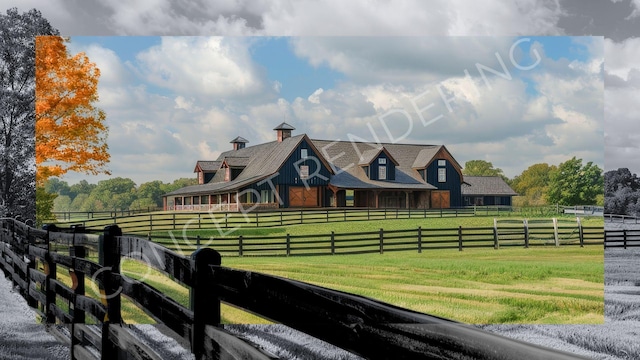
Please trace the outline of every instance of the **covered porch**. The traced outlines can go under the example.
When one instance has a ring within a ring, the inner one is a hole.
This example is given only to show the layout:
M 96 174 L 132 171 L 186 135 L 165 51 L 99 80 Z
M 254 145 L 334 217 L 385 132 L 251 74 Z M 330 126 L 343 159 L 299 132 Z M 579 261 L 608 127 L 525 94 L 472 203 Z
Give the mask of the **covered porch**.
M 164 209 L 170 211 L 195 211 L 228 212 L 249 211 L 258 209 L 275 209 L 279 208 L 279 204 L 270 198 L 259 198 L 251 192 L 243 191 L 239 192 L 231 192 L 219 194 L 197 195 L 183 195 L 164 197 Z
M 328 188 L 329 202 L 332 207 L 352 207 L 387 208 L 414 209 L 427 209 L 431 208 L 431 202 L 432 190 L 414 189 L 348 189 L 329 186 Z

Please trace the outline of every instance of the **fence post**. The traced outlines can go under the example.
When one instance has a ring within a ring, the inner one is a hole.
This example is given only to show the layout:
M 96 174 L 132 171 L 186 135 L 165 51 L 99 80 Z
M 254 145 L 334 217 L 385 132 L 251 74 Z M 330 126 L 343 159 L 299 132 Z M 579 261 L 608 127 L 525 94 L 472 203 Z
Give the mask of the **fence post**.
M 283 213 L 284 212 L 280 211 L 280 226 L 283 226 Z
M 458 235 L 459 251 L 463 251 L 462 233 L 462 226 L 459 226 L 458 231 Z
M 50 247 L 51 233 L 56 231 L 57 227 L 52 224 L 45 224 L 42 229 L 47 231 L 47 235 L 46 239 L 47 245 L 47 252 L 45 256 L 44 268 L 44 272 L 46 276 L 45 281 L 45 289 L 46 299 L 44 313 L 45 313 L 46 323 L 55 325 L 56 319 L 55 315 L 51 309 L 50 305 L 56 303 L 56 294 L 52 286 L 52 280 L 56 280 L 57 272 L 56 265 L 50 255 L 51 248 Z
M 291 250 L 290 235 L 288 232 L 286 235 L 286 256 L 290 256 Z
M 422 229 L 420 225 L 418 228 L 418 253 L 421 253 L 422 251 Z
M 256 227 L 259 227 L 259 212 L 255 212 L 256 222 Z
M 529 236 L 528 223 L 527 219 L 523 219 L 524 230 L 525 244 L 525 248 L 528 248 L 529 246 Z
M 190 294 L 190 306 L 193 313 L 193 324 L 191 328 L 191 351 L 195 355 L 195 359 L 200 359 L 205 357 L 206 350 L 205 345 L 205 328 L 208 326 L 219 326 L 221 321 L 220 318 L 220 301 L 216 292 L 215 282 L 213 273 L 210 269 L 210 265 L 217 266 L 221 266 L 221 257 L 218 252 L 210 248 L 202 248 L 192 253 L 191 257 L 193 269 L 192 270 L 194 281 Z M 214 354 L 213 358 L 218 358 L 218 354 Z
M 176 216 L 175 212 L 171 215 L 174 215 L 172 216 L 173 230 L 177 229 L 176 228 Z
M 242 257 L 243 255 L 243 235 L 239 235 L 238 241 L 239 247 L 239 256 Z
M 580 247 L 584 247 L 584 237 L 583 230 L 581 222 L 580 217 L 575 217 L 577 218 L 577 222 L 579 233 L 579 235 Z
M 383 254 L 384 251 L 383 246 L 383 241 L 384 237 L 383 232 L 384 232 L 383 228 L 380 228 L 379 233 L 379 250 L 380 254 Z
M 99 263 L 106 270 L 101 273 L 102 277 L 102 286 L 101 301 L 106 304 L 107 312 L 102 324 L 102 345 L 101 354 L 103 358 L 118 358 L 118 346 L 110 339 L 109 332 L 109 327 L 111 323 L 121 324 L 121 301 L 120 294 L 121 288 L 115 280 L 113 274 L 119 274 L 120 266 L 120 249 L 118 236 L 122 235 L 121 229 L 116 225 L 109 225 L 104 228 L 104 232 L 99 239 Z
M 300 224 L 303 224 L 303 214 L 304 212 L 301 208 L 300 213 Z
M 624 249 L 627 249 L 627 230 L 625 230 L 627 229 L 623 230 L 623 243 Z
M 153 231 L 153 216 L 151 213 L 149 216 L 150 231 Z
M 329 222 L 329 209 L 326 209 L 326 221 Z
M 85 295 L 85 274 L 82 272 L 75 272 L 76 258 L 86 258 L 86 251 L 85 247 L 76 245 L 76 234 L 85 233 L 85 228 L 82 226 L 72 226 L 74 232 L 73 243 L 69 250 L 69 254 L 72 258 L 72 265 L 69 271 L 70 278 L 72 279 L 72 285 L 71 287 L 74 292 L 71 303 L 69 305 L 69 311 L 72 318 L 71 331 L 71 343 L 70 347 L 71 359 L 75 359 L 74 349 L 75 345 L 81 343 L 81 339 L 78 339 L 75 335 L 75 323 L 85 323 L 85 312 L 77 308 L 77 297 Z
M 347 219 L 347 211 L 345 207 L 344 212 L 344 220 L 346 223 Z
M 369 222 L 370 218 L 370 209 L 371 208 L 367 207 L 367 219 Z
M 331 231 L 331 255 L 335 255 L 335 232 L 333 231 Z
M 554 234 L 555 241 L 555 245 L 556 247 L 559 246 L 558 228 L 557 218 L 553 218 Z
M 497 226 L 497 220 L 498 219 L 494 218 L 494 249 L 499 249 L 498 231 Z

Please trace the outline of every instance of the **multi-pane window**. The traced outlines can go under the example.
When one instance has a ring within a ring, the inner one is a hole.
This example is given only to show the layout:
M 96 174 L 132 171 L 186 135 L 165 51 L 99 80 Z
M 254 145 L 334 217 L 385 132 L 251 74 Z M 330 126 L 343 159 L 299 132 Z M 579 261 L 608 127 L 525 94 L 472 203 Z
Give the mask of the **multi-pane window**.
M 386 165 L 386 158 L 379 158 L 378 160 L 378 164 L 382 165 Z
M 446 182 L 446 168 L 439 168 L 438 171 L 438 182 Z
M 301 157 L 302 159 L 306 159 L 308 157 L 308 153 L 306 148 L 302 148 L 301 151 Z
M 378 176 L 379 180 L 386 180 L 387 175 L 386 172 L 387 169 L 386 166 L 379 166 L 378 170 L 379 170 Z
M 307 179 L 309 176 L 309 166 L 307 165 L 301 165 L 300 168 L 300 178 L 303 179 Z
M 446 166 L 446 160 L 438 160 L 438 166 Z

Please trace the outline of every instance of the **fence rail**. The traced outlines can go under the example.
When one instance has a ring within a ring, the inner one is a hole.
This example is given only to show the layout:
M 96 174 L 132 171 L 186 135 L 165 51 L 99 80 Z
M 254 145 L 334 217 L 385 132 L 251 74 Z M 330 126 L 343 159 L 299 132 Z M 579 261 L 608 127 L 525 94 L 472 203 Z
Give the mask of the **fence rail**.
M 443 209 L 353 208 L 286 209 L 245 212 L 204 212 L 198 211 L 135 213 L 110 213 L 114 216 L 97 218 L 69 217 L 66 214 L 52 222 L 79 224 L 87 228 L 98 230 L 109 224 L 117 224 L 124 232 L 143 234 L 155 231 L 180 230 L 185 228 L 196 229 L 233 229 L 241 227 L 268 227 L 348 221 L 370 221 L 390 219 L 409 219 L 476 216 L 500 216 L 506 214 L 521 216 L 531 216 L 539 213 L 544 215 L 564 213 L 566 207 L 524 208 L 516 208 L 509 206 L 475 206 L 469 207 Z M 583 212 L 575 215 L 582 216 L 590 215 Z
M 48 226 L 43 230 L 33 229 L 12 219 L 3 219 L 0 231 L 0 264 L 6 276 L 17 286 L 30 305 L 37 308 L 46 322 L 68 324 L 71 359 L 160 359 L 159 355 L 129 332 L 121 317 L 121 297 L 126 296 L 144 308 L 155 320 L 163 323 L 177 335 L 187 340 L 196 359 L 271 359 L 268 355 L 226 332 L 220 324 L 220 301 L 224 302 L 289 326 L 367 358 L 486 359 L 584 359 L 578 356 L 509 339 L 446 319 L 400 308 L 371 299 L 279 277 L 222 267 L 220 253 L 205 247 L 186 257 L 141 238 L 122 235 L 118 225 L 110 225 L 97 234 L 79 226 L 69 229 Z M 190 306 L 186 307 L 142 281 L 135 280 L 119 273 L 122 257 L 137 259 L 162 272 L 190 289 Z M 96 283 L 101 291 L 96 295 L 89 292 L 91 283 Z M 72 284 L 61 281 L 62 272 L 68 272 Z M 86 326 L 87 319 L 92 319 L 98 326 Z M 89 253 L 97 250 L 98 263 Z
M 189 253 L 201 247 L 212 247 L 225 256 L 306 256 L 348 254 L 381 253 L 395 251 L 415 251 L 419 252 L 440 249 L 451 249 L 486 248 L 513 247 L 602 245 L 604 241 L 604 227 L 594 226 L 582 226 L 579 217 L 574 220 L 552 218 L 554 219 L 531 219 L 527 220 L 495 219 L 493 227 L 486 227 L 418 228 L 398 230 L 379 229 L 375 231 L 344 233 L 333 232 L 321 234 L 297 235 L 288 234 L 251 236 L 246 235 L 211 237 L 176 235 L 171 233 L 167 236 L 148 235 L 147 239 L 180 253 Z

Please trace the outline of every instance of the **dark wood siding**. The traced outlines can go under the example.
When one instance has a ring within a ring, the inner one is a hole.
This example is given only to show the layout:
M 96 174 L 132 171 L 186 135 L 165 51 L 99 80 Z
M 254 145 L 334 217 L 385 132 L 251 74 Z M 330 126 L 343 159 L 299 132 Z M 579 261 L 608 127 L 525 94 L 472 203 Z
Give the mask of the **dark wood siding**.
M 386 171 L 387 178 L 383 180 L 395 180 L 395 165 L 388 157 L 384 152 L 381 152 L 379 156 L 373 160 L 369 167 L 369 178 L 372 180 L 381 180 L 378 178 L 379 172 L 379 166 L 386 166 L 387 170 Z M 387 163 L 384 165 L 380 165 L 378 159 L 385 158 Z
M 304 139 L 293 152 L 280 169 L 278 174 L 270 179 L 271 184 L 279 188 L 279 195 L 282 201 L 281 207 L 289 207 L 289 186 L 304 186 L 304 182 L 300 179 L 300 175 L 297 170 L 295 164 L 299 167 L 304 165 L 309 166 L 309 173 L 310 177 L 306 180 L 309 187 L 322 187 L 319 194 L 319 198 L 321 201 L 325 199 L 324 192 L 324 186 L 328 185 L 331 175 L 329 170 L 323 165 L 318 156 Z M 265 181 L 261 185 L 253 184 L 247 187 L 258 191 L 262 190 L 271 189 L 269 182 Z M 301 148 L 307 149 L 307 160 L 301 161 Z M 328 206 L 324 201 L 320 206 Z
M 461 181 L 460 176 L 456 169 L 449 160 L 446 160 L 446 166 L 444 167 L 446 170 L 446 182 L 442 183 L 438 182 L 438 168 L 443 168 L 438 166 L 438 159 L 436 159 L 427 167 L 427 182 L 441 190 L 449 190 L 450 194 L 450 207 L 456 207 L 463 206 L 461 191 Z

